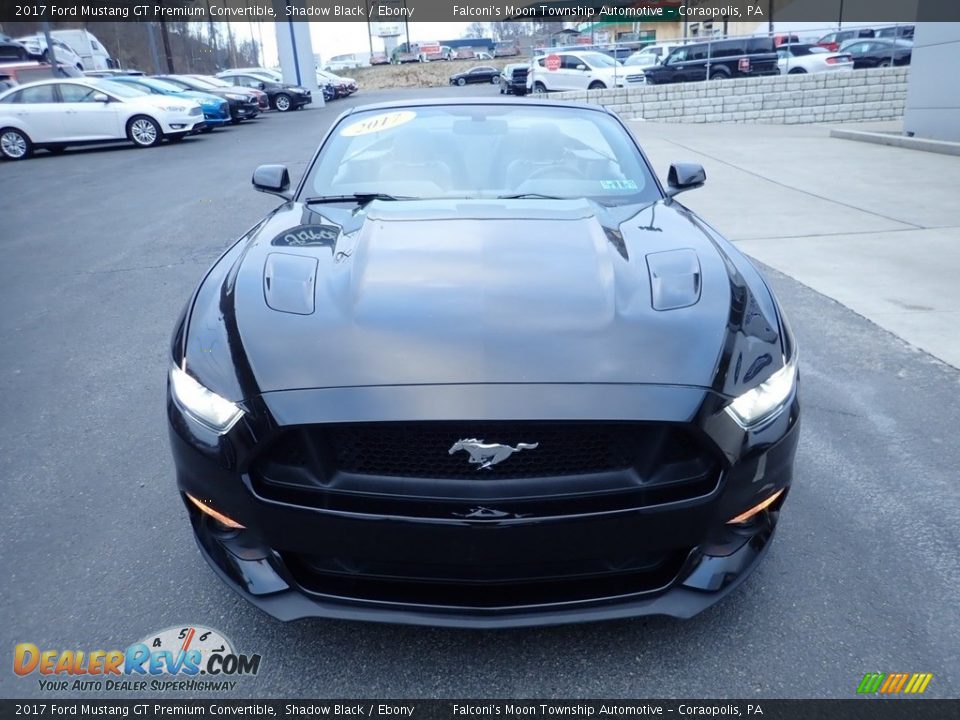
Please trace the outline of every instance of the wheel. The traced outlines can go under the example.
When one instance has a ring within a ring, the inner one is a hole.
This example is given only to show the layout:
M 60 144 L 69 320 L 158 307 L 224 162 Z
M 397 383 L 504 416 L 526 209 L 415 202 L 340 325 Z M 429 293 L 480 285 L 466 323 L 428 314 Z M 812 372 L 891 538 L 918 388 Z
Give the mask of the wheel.
M 292 109 L 293 105 L 291 97 L 285 93 L 281 93 L 276 96 L 274 103 L 276 109 L 280 112 L 286 112 Z
M 498 84 L 499 82 L 499 78 L 495 76 L 491 78 L 491 84 Z
M 242 122 L 242 118 L 231 118 L 230 122 L 234 125 L 238 125 Z
M 466 79 L 462 77 L 457 79 L 457 85 L 462 86 L 466 85 Z
M 885 60 L 881 60 L 876 67 L 883 68 L 891 67 L 891 63 L 889 59 Z
M 542 82 L 535 82 L 533 88 L 533 92 L 536 94 L 544 94 L 548 91 L 545 86 Z
M 214 130 L 214 126 L 208 126 L 203 128 L 200 132 L 206 134 L 210 133 Z
M 0 133 L 0 153 L 5 158 L 11 160 L 21 160 L 29 157 L 32 152 L 32 143 L 26 134 L 14 128 L 5 128 Z
M 138 147 L 152 147 L 158 145 L 161 141 L 163 136 L 162 131 L 158 123 L 150 117 L 143 115 L 139 115 L 132 118 L 127 125 L 127 137 Z
M 499 91 L 501 95 L 506 94 L 505 88 L 501 85 L 499 89 Z
M 588 87 L 589 91 L 590 90 L 606 89 L 606 85 L 602 82 L 598 81 L 593 81 Z
M 787 73 L 790 74 L 805 74 L 808 72 L 803 68 L 801 68 L 797 67 L 792 69 Z

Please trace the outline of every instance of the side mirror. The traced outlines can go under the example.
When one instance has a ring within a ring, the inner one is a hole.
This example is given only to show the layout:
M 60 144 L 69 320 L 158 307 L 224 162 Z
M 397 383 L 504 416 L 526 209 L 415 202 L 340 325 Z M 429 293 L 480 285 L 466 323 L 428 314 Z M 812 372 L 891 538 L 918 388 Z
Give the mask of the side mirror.
M 582 64 L 578 64 L 575 68 L 579 71 L 586 71 L 587 69 L 586 65 Z
M 268 164 L 257 167 L 253 173 L 252 184 L 257 191 L 276 195 L 288 200 L 293 198 L 289 191 L 290 181 L 288 169 L 284 165 L 276 164 Z
M 668 198 L 672 198 L 682 192 L 700 187 L 706 182 L 706 176 L 704 168 L 700 165 L 695 163 L 675 163 L 670 166 L 668 174 L 668 181 L 669 189 L 667 193 Z
M 97 92 L 93 94 L 92 98 L 94 102 L 107 103 L 111 102 L 109 96 L 104 93 Z

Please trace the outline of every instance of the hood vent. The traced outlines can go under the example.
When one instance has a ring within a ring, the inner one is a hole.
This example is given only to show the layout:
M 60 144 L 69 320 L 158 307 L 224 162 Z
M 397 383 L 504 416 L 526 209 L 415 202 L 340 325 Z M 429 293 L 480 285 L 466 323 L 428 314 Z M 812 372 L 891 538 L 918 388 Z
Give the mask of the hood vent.
M 699 301 L 701 290 L 701 271 L 698 256 L 692 248 L 680 249 L 648 254 L 646 258 L 651 284 L 653 309 L 660 311 L 677 309 L 692 306 Z
M 318 264 L 315 258 L 306 256 L 282 253 L 269 253 L 264 268 L 264 295 L 266 303 L 271 309 L 281 312 L 303 315 L 314 314 L 315 283 Z

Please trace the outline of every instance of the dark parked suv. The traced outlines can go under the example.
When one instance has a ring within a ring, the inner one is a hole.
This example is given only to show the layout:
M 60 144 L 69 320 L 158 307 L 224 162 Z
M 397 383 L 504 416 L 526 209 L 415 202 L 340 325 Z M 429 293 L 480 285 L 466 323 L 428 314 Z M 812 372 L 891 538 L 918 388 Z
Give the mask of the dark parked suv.
M 529 65 L 526 63 L 513 63 L 505 66 L 499 78 L 500 94 L 506 94 L 525 95 L 527 91 L 526 83 L 529 70 Z
M 647 84 L 657 84 L 746 77 L 779 75 L 778 60 L 773 39 L 768 37 L 730 39 L 688 44 L 674 49 L 660 65 L 644 69 Z

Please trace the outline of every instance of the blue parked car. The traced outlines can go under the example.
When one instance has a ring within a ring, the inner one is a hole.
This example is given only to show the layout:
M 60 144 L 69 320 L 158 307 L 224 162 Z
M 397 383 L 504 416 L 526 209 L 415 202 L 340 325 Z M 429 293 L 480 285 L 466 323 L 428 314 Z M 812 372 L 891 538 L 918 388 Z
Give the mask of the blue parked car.
M 225 99 L 215 95 L 198 91 L 182 89 L 178 86 L 161 79 L 141 76 L 118 76 L 109 78 L 109 82 L 116 82 L 135 87 L 151 94 L 168 95 L 175 95 L 182 98 L 189 98 L 201 104 L 206 124 L 202 132 L 209 132 L 215 127 L 229 122 L 231 118 L 229 104 Z

